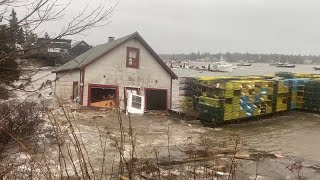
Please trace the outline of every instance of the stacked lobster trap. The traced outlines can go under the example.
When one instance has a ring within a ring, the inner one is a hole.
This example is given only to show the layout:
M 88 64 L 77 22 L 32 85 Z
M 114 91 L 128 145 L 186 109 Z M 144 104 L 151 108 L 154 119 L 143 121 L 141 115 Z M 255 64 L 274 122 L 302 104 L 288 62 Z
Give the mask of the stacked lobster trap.
M 320 76 L 316 75 L 296 74 L 290 73 L 282 74 L 280 73 L 279 77 L 261 76 L 231 77 L 208 77 L 194 78 L 190 77 L 186 78 L 181 78 L 180 83 L 180 94 L 184 96 L 181 105 L 183 111 L 187 114 L 190 112 L 196 113 L 198 118 L 205 121 L 214 122 L 222 122 L 245 119 L 262 116 L 295 109 L 302 109 L 316 111 L 320 111 Z

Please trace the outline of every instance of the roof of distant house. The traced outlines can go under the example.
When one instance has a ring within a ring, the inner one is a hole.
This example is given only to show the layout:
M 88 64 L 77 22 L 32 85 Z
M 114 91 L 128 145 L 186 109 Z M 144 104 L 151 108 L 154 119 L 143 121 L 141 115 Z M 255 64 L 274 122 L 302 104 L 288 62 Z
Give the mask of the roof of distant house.
M 82 43 L 84 43 L 89 46 L 91 45 L 88 45 L 85 41 L 81 40 L 83 41 L 78 41 L 72 44 L 71 47 L 72 48 L 73 48 Z
M 68 39 L 57 39 L 43 38 L 37 38 L 38 43 L 40 41 L 44 42 L 42 41 L 51 42 L 64 42 L 71 43 L 72 40 Z
M 109 52 L 115 48 L 132 39 L 136 39 L 140 41 L 149 52 L 157 61 L 170 75 L 173 79 L 177 79 L 178 78 L 176 74 L 165 64 L 157 54 L 147 43 L 140 35 L 137 31 L 135 33 L 128 35 L 118 39 L 116 39 L 105 44 L 100 45 L 96 46 L 93 48 L 73 59 L 54 70 L 53 72 L 67 71 L 72 70 L 80 69 L 84 67 L 93 61 L 94 61 Z

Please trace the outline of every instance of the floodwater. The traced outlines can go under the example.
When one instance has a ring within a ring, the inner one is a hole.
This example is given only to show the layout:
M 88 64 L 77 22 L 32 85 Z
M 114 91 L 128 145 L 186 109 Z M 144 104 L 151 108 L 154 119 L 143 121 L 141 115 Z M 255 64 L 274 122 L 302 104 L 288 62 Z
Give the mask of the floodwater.
M 153 147 L 157 148 L 163 157 L 167 156 L 168 133 L 167 129 L 170 124 L 170 143 L 172 146 L 171 155 L 176 158 L 180 158 L 181 150 L 189 141 L 189 137 L 196 141 L 202 139 L 203 137 L 211 139 L 218 143 L 228 137 L 230 133 L 237 133 L 248 143 L 244 150 L 262 151 L 284 155 L 287 158 L 279 159 L 272 159 L 264 161 L 261 168 L 264 172 L 260 172 L 266 180 L 271 179 L 288 179 L 290 173 L 286 167 L 296 161 L 302 161 L 309 165 L 320 165 L 320 115 L 311 113 L 291 112 L 282 115 L 265 118 L 259 120 L 237 124 L 225 125 L 218 128 L 212 128 L 203 126 L 196 120 L 186 121 L 182 116 L 170 116 L 147 114 L 143 116 L 135 115 L 132 116 L 132 125 L 134 130 L 137 134 L 136 151 L 141 157 L 148 156 Z M 111 113 L 97 110 L 97 111 L 83 108 L 84 110 L 78 109 L 74 113 L 79 124 L 81 135 L 84 142 L 88 147 L 89 153 L 95 165 L 100 165 L 101 157 L 99 133 L 96 127 L 106 128 L 111 132 L 110 136 L 115 139 L 119 138 L 118 120 L 116 116 Z M 179 77 L 222 76 L 245 75 L 272 75 L 276 72 L 281 71 L 289 71 L 311 73 L 318 73 L 313 70 L 313 65 L 297 65 L 296 68 L 291 69 L 271 67 L 267 64 L 254 64 L 250 67 L 237 67 L 234 72 L 228 73 L 211 72 L 180 69 L 174 70 Z M 179 108 L 179 101 L 182 97 L 179 94 L 179 80 L 173 81 L 173 109 Z M 247 161 L 241 170 L 249 175 L 255 174 L 255 170 L 254 163 Z M 48 79 L 53 79 L 56 77 L 49 70 L 45 70 L 38 73 L 37 76 L 42 77 L 40 81 L 44 82 Z M 118 153 L 110 144 L 106 157 L 109 162 L 113 161 Z M 310 169 L 304 169 L 304 173 L 308 175 L 309 179 L 320 179 L 320 174 Z M 44 98 L 53 101 L 49 89 L 45 89 L 41 94 Z M 37 82 L 32 84 L 31 89 L 37 88 L 42 82 Z M 128 121 L 124 120 L 125 129 L 128 129 Z M 52 149 L 52 154 L 55 155 L 56 151 Z M 109 144 L 113 143 L 110 137 Z M 253 179 L 251 178 L 239 178 L 242 179 Z M 108 167 L 111 169 L 111 162 Z M 123 117 L 127 120 L 127 115 Z M 33 77 L 35 80 L 39 77 Z
M 291 112 L 284 115 L 274 116 L 274 117 L 257 120 L 253 122 L 248 122 L 237 124 L 227 125 L 208 133 L 208 137 L 213 137 L 222 138 L 231 133 L 238 133 L 248 144 L 248 148 L 260 151 L 266 151 L 272 153 L 277 153 L 289 156 L 295 157 L 299 160 L 304 161 L 320 161 L 320 143 L 318 143 L 320 139 L 320 116 L 316 114 L 301 112 Z
M 226 137 L 229 133 L 233 132 L 237 133 L 246 140 L 248 144 L 248 148 L 265 151 L 273 153 L 279 153 L 294 157 L 299 160 L 314 161 L 320 162 L 320 115 L 311 113 L 299 112 L 290 112 L 283 115 L 264 118 L 257 121 L 247 122 L 238 124 L 226 125 L 220 128 L 207 132 L 207 136 L 210 138 L 221 138 Z M 219 72 L 208 72 L 206 71 L 202 72 L 194 70 L 178 69 L 174 70 L 179 77 L 189 77 L 212 76 L 229 76 L 252 75 L 272 75 L 276 72 L 282 71 L 304 73 L 320 73 L 320 71 L 316 71 L 313 69 L 314 65 L 296 65 L 296 68 L 279 68 L 271 66 L 267 64 L 258 63 L 248 67 L 238 67 L 232 72 L 225 73 Z M 179 81 L 174 81 L 173 86 L 173 109 L 178 108 L 178 103 L 181 98 L 179 95 Z

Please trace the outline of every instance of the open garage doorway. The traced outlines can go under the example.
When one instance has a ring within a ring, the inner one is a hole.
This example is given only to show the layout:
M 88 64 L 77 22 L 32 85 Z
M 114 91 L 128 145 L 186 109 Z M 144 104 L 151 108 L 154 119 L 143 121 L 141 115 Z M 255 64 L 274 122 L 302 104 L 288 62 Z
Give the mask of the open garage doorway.
M 146 88 L 145 91 L 145 100 L 146 110 L 166 110 L 167 108 L 167 90 L 165 89 L 156 89 Z
M 116 86 L 109 85 L 89 84 L 88 89 L 89 87 L 88 98 L 88 106 L 98 107 L 102 107 L 113 108 L 117 106 L 118 96 L 118 87 Z

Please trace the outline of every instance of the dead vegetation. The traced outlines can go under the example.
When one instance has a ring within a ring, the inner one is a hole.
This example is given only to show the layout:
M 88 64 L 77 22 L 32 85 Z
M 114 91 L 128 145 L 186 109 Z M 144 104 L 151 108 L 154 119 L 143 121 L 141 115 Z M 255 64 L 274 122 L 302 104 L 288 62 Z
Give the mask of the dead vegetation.
M 11 94 L 10 92 L 6 90 L 5 86 L 2 84 L 0 84 L 0 100 L 5 100 L 10 99 L 8 98 L 12 95 Z
M 39 131 L 40 126 L 43 124 L 43 118 L 42 120 L 43 113 L 42 109 L 38 107 L 38 105 L 34 102 L 22 101 L 24 102 L 14 101 L 2 101 L 0 104 L 1 123 L 0 126 L 1 129 L 0 134 L 0 158 L 3 153 L 1 153 L 11 148 L 10 146 L 14 141 L 18 141 L 22 142 L 27 143 L 27 141 L 33 138 Z

